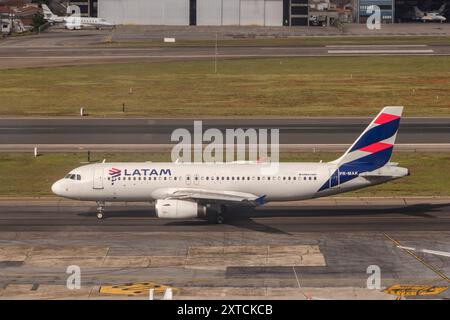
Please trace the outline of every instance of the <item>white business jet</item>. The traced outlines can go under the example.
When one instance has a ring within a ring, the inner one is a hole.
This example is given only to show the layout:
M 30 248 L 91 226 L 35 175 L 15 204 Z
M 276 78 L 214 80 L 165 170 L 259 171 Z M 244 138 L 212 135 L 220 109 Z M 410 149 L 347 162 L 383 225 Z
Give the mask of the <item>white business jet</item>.
M 93 27 L 99 29 L 107 27 L 108 28 L 114 27 L 114 25 L 103 18 L 83 17 L 79 17 L 74 15 L 68 16 L 57 16 L 51 11 L 47 5 L 43 4 L 42 3 L 42 7 L 45 20 L 53 24 L 64 23 L 66 28 L 70 30 L 80 30 L 85 27 Z

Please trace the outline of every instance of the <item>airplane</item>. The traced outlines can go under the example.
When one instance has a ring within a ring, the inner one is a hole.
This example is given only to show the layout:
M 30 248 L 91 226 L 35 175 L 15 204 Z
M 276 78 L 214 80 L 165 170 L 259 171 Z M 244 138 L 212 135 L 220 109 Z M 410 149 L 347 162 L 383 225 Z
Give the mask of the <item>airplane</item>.
M 75 15 L 69 16 L 58 16 L 53 13 L 46 4 L 42 4 L 43 13 L 44 15 L 44 19 L 53 24 L 64 23 L 66 28 L 70 30 L 80 30 L 84 27 L 94 27 L 98 29 L 105 27 L 114 27 L 114 25 L 103 18 L 81 17 L 73 16 Z
M 52 185 L 53 194 L 74 200 L 93 201 L 97 202 L 97 219 L 104 218 L 105 202 L 155 202 L 156 216 L 160 218 L 175 219 L 203 218 L 216 223 L 223 223 L 231 206 L 247 206 L 256 207 L 272 201 L 291 201 L 325 197 L 379 184 L 409 175 L 409 170 L 389 161 L 391 157 L 402 113 L 404 107 L 385 107 L 341 157 L 331 162 L 309 163 L 280 163 L 276 174 L 267 174 L 262 168 L 266 164 L 259 162 L 199 163 L 185 163 L 181 162 L 167 163 L 138 162 L 132 163 L 120 162 L 91 164 L 76 168 Z
M 422 20 L 423 22 L 434 21 L 445 22 L 447 19 L 443 16 L 446 6 L 445 2 L 437 11 L 428 12 L 424 12 L 420 10 L 416 5 L 414 8 L 416 17 L 414 18 L 417 20 Z

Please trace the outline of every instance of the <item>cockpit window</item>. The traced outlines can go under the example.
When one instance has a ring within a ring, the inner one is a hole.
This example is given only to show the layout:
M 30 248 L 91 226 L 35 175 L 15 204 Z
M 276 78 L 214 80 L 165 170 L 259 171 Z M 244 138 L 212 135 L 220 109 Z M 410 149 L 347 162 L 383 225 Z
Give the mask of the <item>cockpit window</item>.
M 65 179 L 69 179 L 74 180 L 81 181 L 81 175 L 79 174 L 68 174 L 63 178 Z

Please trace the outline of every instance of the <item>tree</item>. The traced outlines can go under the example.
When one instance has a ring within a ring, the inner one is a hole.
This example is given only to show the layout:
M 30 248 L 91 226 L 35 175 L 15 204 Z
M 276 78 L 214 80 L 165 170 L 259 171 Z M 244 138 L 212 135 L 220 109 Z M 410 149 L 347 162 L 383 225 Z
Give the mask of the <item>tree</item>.
M 35 13 L 37 14 L 34 14 L 32 20 L 33 30 L 35 31 L 39 31 L 39 28 L 46 23 L 46 19 L 45 21 L 43 14 L 39 13 Z

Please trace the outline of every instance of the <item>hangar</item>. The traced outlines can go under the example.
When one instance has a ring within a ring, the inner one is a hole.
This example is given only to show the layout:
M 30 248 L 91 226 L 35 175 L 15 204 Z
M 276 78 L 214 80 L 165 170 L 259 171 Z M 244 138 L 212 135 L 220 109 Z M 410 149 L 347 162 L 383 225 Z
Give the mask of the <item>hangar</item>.
M 167 25 L 212 25 L 216 26 L 225 25 L 251 25 L 274 26 L 281 26 L 283 22 L 283 0 L 100 0 L 98 4 L 98 11 L 100 16 L 104 17 L 110 21 L 121 24 L 144 24 Z
M 367 8 L 371 5 L 378 5 L 381 9 L 383 23 L 406 22 L 414 21 L 415 14 L 414 7 L 427 11 L 437 10 L 442 4 L 447 3 L 447 10 L 443 13 L 450 21 L 450 0 L 75 0 L 68 3 L 79 5 L 83 15 L 102 17 L 117 24 L 156 25 L 200 25 L 225 26 L 229 25 L 288 26 L 301 26 L 314 25 L 313 20 L 321 15 L 335 18 L 342 22 L 348 22 L 365 23 L 368 17 Z

